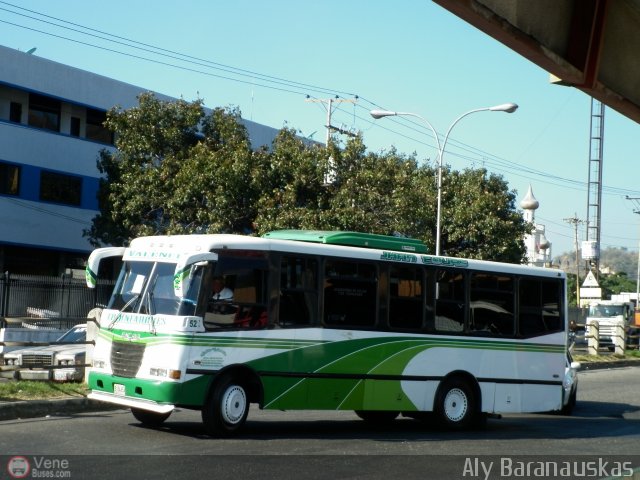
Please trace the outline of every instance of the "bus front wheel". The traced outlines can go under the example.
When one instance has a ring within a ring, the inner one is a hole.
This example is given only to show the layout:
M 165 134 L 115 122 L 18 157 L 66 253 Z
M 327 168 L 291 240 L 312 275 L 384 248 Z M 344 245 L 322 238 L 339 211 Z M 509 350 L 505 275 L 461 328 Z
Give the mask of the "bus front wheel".
M 249 402 L 246 389 L 231 377 L 218 382 L 214 386 L 207 401 L 202 409 L 202 415 L 203 423 L 208 434 L 212 436 L 228 436 L 238 431 L 244 424 L 248 414 L 249 408 Z
M 476 401 L 474 391 L 467 381 L 459 378 L 453 378 L 442 384 L 438 392 L 435 408 L 435 410 L 441 424 L 445 427 L 455 429 L 466 429 L 473 425 L 476 414 Z
M 157 427 L 161 425 L 171 414 L 171 412 L 165 413 L 161 413 L 153 412 L 146 410 L 135 408 L 131 408 L 131 412 L 136 419 L 141 423 L 146 426 L 153 427 Z

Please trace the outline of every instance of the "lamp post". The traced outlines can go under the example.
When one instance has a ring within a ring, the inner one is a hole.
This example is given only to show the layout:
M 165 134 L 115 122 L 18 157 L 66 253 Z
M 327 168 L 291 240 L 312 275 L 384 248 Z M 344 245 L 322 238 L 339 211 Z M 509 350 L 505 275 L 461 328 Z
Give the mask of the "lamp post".
M 507 103 L 494 106 L 474 109 L 464 113 L 454 120 L 448 129 L 444 138 L 442 145 L 440 144 L 439 137 L 436 131 L 429 121 L 419 114 L 408 112 L 399 112 L 384 110 L 371 110 L 370 115 L 375 119 L 391 116 L 409 116 L 418 118 L 427 124 L 432 132 L 437 144 L 438 152 L 437 200 L 436 237 L 436 248 L 435 255 L 440 256 L 441 236 L 441 219 L 442 175 L 443 155 L 450 133 L 455 125 L 463 118 L 474 113 L 484 111 L 499 111 L 509 113 L 513 113 L 519 106 L 514 103 Z
M 640 239 L 639 242 L 639 247 L 637 265 L 636 290 L 636 298 L 635 309 L 634 313 L 640 310 Z M 625 198 L 634 202 L 637 207 L 640 207 L 640 197 L 629 197 L 628 194 Z M 640 208 L 635 208 L 634 207 L 633 213 L 640 214 Z M 634 319 L 635 322 L 635 316 Z

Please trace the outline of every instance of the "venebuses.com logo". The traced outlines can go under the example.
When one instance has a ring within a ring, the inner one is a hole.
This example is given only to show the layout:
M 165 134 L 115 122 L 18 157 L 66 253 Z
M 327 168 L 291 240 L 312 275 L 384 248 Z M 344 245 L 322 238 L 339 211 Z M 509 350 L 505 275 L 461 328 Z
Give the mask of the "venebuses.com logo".
M 31 467 L 28 459 L 22 456 L 15 456 L 10 458 L 7 465 L 7 470 L 10 476 L 17 479 L 26 478 L 29 474 L 31 470 Z
M 68 459 L 64 458 L 50 458 L 42 456 L 36 456 L 29 458 L 22 456 L 12 456 L 7 463 L 7 471 L 10 477 L 14 479 L 35 478 L 71 478 L 70 463 Z

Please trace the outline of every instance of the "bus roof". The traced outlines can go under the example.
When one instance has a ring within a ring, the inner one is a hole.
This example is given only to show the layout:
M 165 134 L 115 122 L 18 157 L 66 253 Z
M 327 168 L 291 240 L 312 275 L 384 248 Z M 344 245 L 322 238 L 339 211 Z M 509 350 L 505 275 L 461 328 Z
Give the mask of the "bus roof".
M 415 239 L 349 232 L 282 230 L 268 233 L 260 237 L 230 234 L 201 234 L 141 237 L 133 239 L 124 256 L 126 260 L 155 261 L 175 262 L 184 255 L 200 252 L 244 249 L 265 251 L 270 250 L 284 252 L 338 256 L 347 256 L 360 259 L 394 261 L 406 263 L 419 263 L 427 265 L 469 268 L 546 277 L 564 277 L 565 273 L 561 270 L 472 259 L 458 259 L 451 257 L 439 257 L 424 253 L 426 246 Z M 402 249 L 403 244 L 415 250 Z M 378 242 L 384 239 L 388 243 Z
M 284 240 L 291 240 L 334 245 L 351 246 L 357 247 L 417 253 L 427 253 L 427 247 L 423 242 L 417 239 L 347 231 L 296 230 L 279 230 L 267 233 L 263 235 L 264 238 Z

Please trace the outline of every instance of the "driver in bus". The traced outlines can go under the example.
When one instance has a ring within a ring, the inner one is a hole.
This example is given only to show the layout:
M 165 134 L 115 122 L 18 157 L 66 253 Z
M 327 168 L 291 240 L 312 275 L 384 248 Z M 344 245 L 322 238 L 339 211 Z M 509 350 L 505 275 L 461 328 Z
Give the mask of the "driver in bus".
M 229 288 L 225 286 L 224 279 L 223 277 L 218 276 L 214 277 L 212 287 L 212 301 L 219 301 L 223 300 L 225 301 L 229 301 L 233 300 L 233 291 Z
M 231 315 L 236 313 L 236 306 L 231 303 L 233 301 L 234 295 L 233 290 L 225 286 L 224 278 L 220 276 L 216 276 L 213 280 L 212 287 L 212 295 L 210 299 L 207 311 L 221 315 Z

